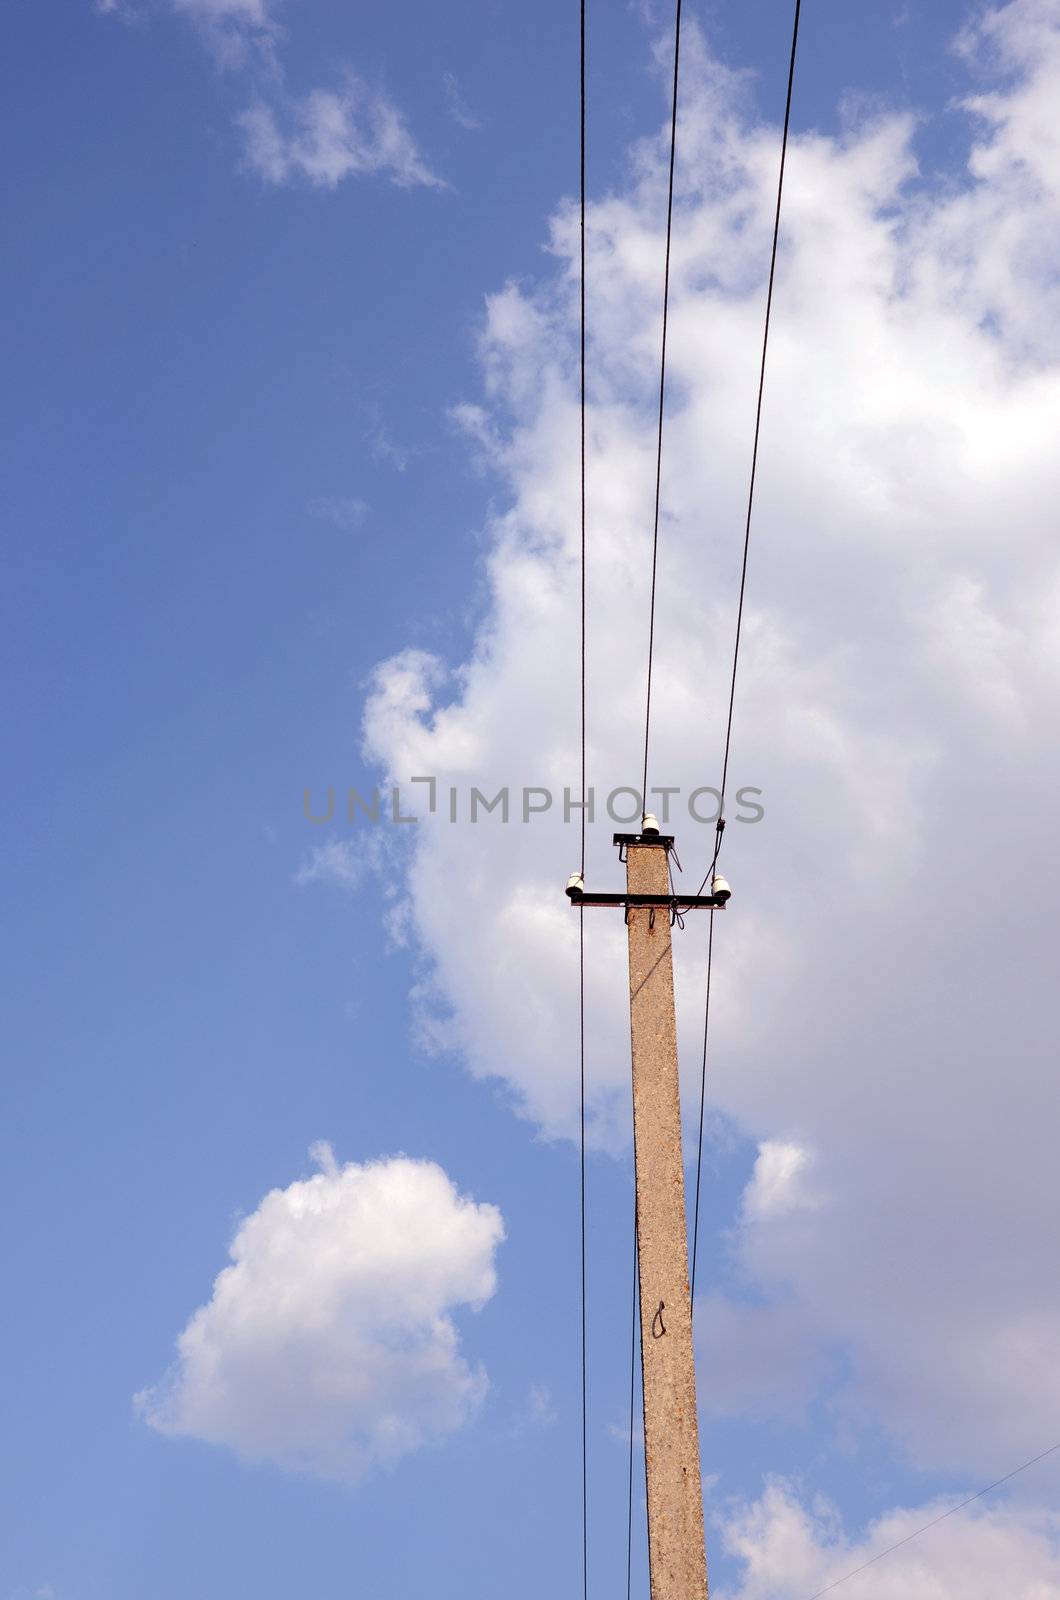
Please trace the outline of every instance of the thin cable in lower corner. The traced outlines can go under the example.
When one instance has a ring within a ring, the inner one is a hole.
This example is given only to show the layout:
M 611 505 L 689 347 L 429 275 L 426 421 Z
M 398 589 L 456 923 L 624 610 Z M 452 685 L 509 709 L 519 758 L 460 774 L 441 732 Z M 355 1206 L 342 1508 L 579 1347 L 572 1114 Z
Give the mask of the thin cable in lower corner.
M 580 1234 L 581 1256 L 581 1388 L 582 1544 L 583 1596 L 587 1600 L 588 1586 L 587 1438 L 587 1273 L 586 1250 L 586 1137 L 585 1003 L 584 909 L 579 907 L 579 1022 L 580 1044 Z
M 810 1600 L 818 1600 L 895 1551 L 1005 1483 L 1060 1450 L 1060 1443 L 1057 1443 L 933 1519 L 902 1539 L 884 1549 L 864 1563 L 817 1592 Z
M 633 1503 L 634 1448 L 636 1347 L 638 1320 L 638 1265 L 637 1220 L 635 1207 L 633 1247 L 633 1281 L 630 1354 L 629 1438 L 627 1546 L 627 1600 L 631 1600 Z

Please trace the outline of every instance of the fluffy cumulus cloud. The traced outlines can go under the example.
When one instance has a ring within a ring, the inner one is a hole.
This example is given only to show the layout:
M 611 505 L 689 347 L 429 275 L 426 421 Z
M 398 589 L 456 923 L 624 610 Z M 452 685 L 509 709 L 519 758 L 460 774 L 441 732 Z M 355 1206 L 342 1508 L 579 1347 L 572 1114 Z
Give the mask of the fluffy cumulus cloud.
M 849 1600 L 999 1600 L 1054 1600 L 1060 1593 L 1060 1519 L 1053 1513 L 968 1509 L 948 1518 L 890 1555 L 878 1557 L 951 1509 L 952 1500 L 889 1512 L 871 1525 L 862 1541 L 848 1539 L 833 1507 L 822 1501 L 807 1509 L 791 1484 L 776 1480 L 753 1505 L 733 1509 L 715 1520 L 722 1547 L 742 1565 L 742 1580 L 735 1586 L 711 1587 L 718 1600 L 810 1600 L 833 1586 Z
M 918 1464 L 990 1474 L 1060 1438 L 1060 1302 L 1053 1221 L 1060 1205 L 1051 941 L 1060 874 L 1054 838 L 1060 660 L 1059 416 L 1060 10 L 1053 0 L 1017 0 L 984 13 L 959 42 L 968 73 L 965 170 L 919 171 L 916 117 L 876 109 L 834 136 L 799 130 L 790 150 L 723 857 L 735 894 L 717 929 L 710 1087 L 719 1127 L 759 1149 L 743 1202 L 729 1218 L 735 1266 L 754 1304 L 773 1304 L 844 1359 L 831 1415 L 885 1425 Z M 552 221 L 550 275 L 491 295 L 482 332 L 483 394 L 459 409 L 473 451 L 498 482 L 485 564 L 488 609 L 467 659 L 456 665 L 410 650 L 379 667 L 365 714 L 365 748 L 392 781 L 437 774 L 435 811 L 421 789 L 404 924 L 423 955 L 423 1030 L 507 1090 L 515 1109 L 552 1137 L 577 1127 L 577 927 L 561 890 L 578 857 L 577 825 L 563 822 L 563 786 L 578 784 L 577 216 L 568 205 Z M 756 119 L 745 80 L 723 70 L 693 34 L 687 52 L 671 289 L 669 413 L 665 446 L 650 783 L 681 786 L 670 818 L 692 888 L 703 873 L 714 830 L 689 818 L 685 796 L 719 779 L 779 132 Z M 590 886 L 619 884 L 604 796 L 640 779 L 666 160 L 665 131 L 634 150 L 628 183 L 589 207 L 589 776 L 598 800 L 587 856 Z M 628 1016 L 621 918 L 587 911 L 589 1082 L 593 1138 L 616 1148 L 628 1139 Z M 705 928 L 694 916 L 676 939 L 686 1093 L 696 1092 Z M 470 788 L 509 791 L 511 810 L 468 820 Z M 764 820 L 741 822 L 731 798 L 741 786 L 761 788 Z M 522 787 L 549 788 L 553 808 L 521 825 Z M 450 937 L 453 883 L 467 906 L 461 940 Z
M 761 1144 L 751 1179 L 744 1192 L 743 1207 L 745 1217 L 753 1220 L 780 1215 L 812 1204 L 806 1185 L 806 1172 L 812 1161 L 809 1153 L 798 1145 L 777 1140 L 766 1140 Z
M 136 1405 L 151 1426 L 168 1435 L 185 1435 L 230 1447 L 248 1460 L 267 1461 L 334 1480 L 353 1481 L 464 1425 L 488 1389 L 486 1373 L 464 1359 L 452 1313 L 462 1307 L 480 1309 L 496 1290 L 495 1252 L 505 1233 L 498 1209 L 462 1196 L 442 1169 L 431 1162 L 399 1158 L 338 1167 L 328 1145 L 313 1150 L 321 1171 L 268 1194 L 238 1229 L 230 1249 L 231 1263 L 218 1275 L 209 1302 L 197 1310 L 178 1339 L 176 1363 L 160 1384 L 137 1395 Z

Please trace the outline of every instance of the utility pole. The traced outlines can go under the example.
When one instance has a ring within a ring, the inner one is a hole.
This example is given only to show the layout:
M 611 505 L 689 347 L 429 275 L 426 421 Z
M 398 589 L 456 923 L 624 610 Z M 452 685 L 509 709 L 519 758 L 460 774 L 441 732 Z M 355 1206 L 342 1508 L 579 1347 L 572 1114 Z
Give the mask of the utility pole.
M 638 1253 L 651 1600 L 707 1600 L 707 1578 L 690 1295 L 670 923 L 676 912 L 698 908 L 723 909 L 730 893 L 724 879 L 716 875 L 710 896 L 674 896 L 670 888 L 668 855 L 674 839 L 660 834 L 656 819 L 648 815 L 639 835 L 614 835 L 627 865 L 627 894 L 588 894 L 579 874 L 573 875 L 566 890 L 574 905 L 624 905 L 628 930 Z
M 652 1600 L 707 1600 L 707 1578 L 690 1299 L 670 921 L 668 908 L 641 905 L 627 907 L 644 1426 L 647 1475 L 649 1553 Z M 627 892 L 669 898 L 668 848 L 657 840 L 626 844 Z

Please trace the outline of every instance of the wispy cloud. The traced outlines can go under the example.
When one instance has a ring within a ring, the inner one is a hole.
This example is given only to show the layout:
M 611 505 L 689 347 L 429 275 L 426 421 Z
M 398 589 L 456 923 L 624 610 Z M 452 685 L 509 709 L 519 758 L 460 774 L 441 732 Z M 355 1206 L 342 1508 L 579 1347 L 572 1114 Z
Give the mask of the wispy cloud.
M 356 846 L 349 841 L 333 840 L 312 849 L 308 858 L 295 875 L 294 882 L 300 886 L 322 883 L 348 889 L 357 888 L 365 872 L 375 859 L 367 843 L 361 842 Z
M 183 15 L 196 27 L 211 53 L 222 67 L 236 69 L 255 59 L 267 67 L 271 75 L 279 70 L 275 50 L 281 32 L 267 0 L 171 0 L 174 10 Z
M 357 497 L 327 496 L 317 496 L 307 502 L 306 511 L 310 516 L 341 528 L 352 529 L 360 525 L 368 509 L 367 502 Z
M 529 1421 L 536 1427 L 551 1427 L 557 1422 L 558 1416 L 550 1388 L 543 1384 L 535 1384 L 530 1389 L 527 1408 Z
M 614 1440 L 619 1443 L 628 1445 L 631 1437 L 629 1423 L 621 1425 L 610 1422 L 607 1426 L 607 1433 Z M 638 1416 L 633 1429 L 633 1441 L 636 1446 L 643 1446 L 644 1438 L 643 1421 Z
M 226 25 L 252 31 L 273 31 L 276 26 L 268 0 L 172 0 L 174 9 L 198 21 L 211 25 Z
M 399 187 L 447 187 L 425 163 L 401 113 L 381 91 L 369 89 L 355 74 L 349 73 L 342 90 L 314 89 L 301 99 L 287 99 L 279 106 L 260 100 L 236 118 L 244 134 L 246 166 L 273 186 L 303 179 L 315 187 L 334 188 L 348 176 L 381 175 Z
M 476 131 L 482 126 L 479 119 L 470 109 L 463 98 L 456 76 L 448 71 L 443 74 L 443 80 L 447 109 L 452 120 L 467 131 Z
M 400 473 L 405 472 L 413 459 L 421 453 L 419 447 L 401 443 L 394 439 L 386 427 L 380 407 L 373 403 L 367 403 L 361 408 L 366 420 L 366 424 L 362 437 L 374 460 L 392 467 Z
M 274 186 L 303 180 L 318 188 L 332 189 L 348 177 L 379 175 L 401 188 L 449 186 L 426 163 L 400 109 L 381 88 L 370 88 L 354 72 L 347 69 L 338 87 L 317 87 L 300 96 L 287 93 L 279 50 L 284 34 L 269 0 L 168 0 L 173 10 L 189 21 L 218 65 L 227 71 L 246 70 L 257 83 L 255 101 L 235 118 L 243 137 L 243 167 Z M 126 13 L 128 0 L 94 0 L 98 12 L 115 16 Z

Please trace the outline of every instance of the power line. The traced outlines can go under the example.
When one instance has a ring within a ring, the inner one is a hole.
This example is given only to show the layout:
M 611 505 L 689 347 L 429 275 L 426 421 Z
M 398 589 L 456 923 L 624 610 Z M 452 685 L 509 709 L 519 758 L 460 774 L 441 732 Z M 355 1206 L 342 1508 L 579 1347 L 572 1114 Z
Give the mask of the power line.
M 580 17 L 580 539 L 581 573 L 581 842 L 580 865 L 583 877 L 586 863 L 587 673 L 587 559 L 586 432 L 586 0 L 581 0 Z
M 735 691 L 747 574 L 750 532 L 759 445 L 767 349 L 777 253 L 785 166 L 790 122 L 801 0 L 795 3 L 782 139 L 758 390 L 738 607 L 725 741 L 719 811 L 712 862 L 697 892 L 701 893 L 715 871 L 725 826 L 724 808 L 732 730 Z M 714 923 L 714 915 L 711 911 L 708 940 L 700 1096 L 698 1146 L 691 1260 L 690 1291 L 693 1307 L 697 1257 L 710 1008 Z
M 818 1600 L 852 1578 L 977 1500 L 988 1494 L 1032 1466 L 1037 1464 L 1060 1449 L 1060 1441 L 1045 1451 L 1031 1459 L 922 1526 L 816 1593 L 810 1600 Z
M 588 1588 L 587 1417 L 587 1282 L 586 1259 L 586 1166 L 585 1113 L 585 982 L 584 941 L 584 908 L 579 908 L 579 988 L 580 1074 L 580 1226 L 581 1248 L 581 1386 L 582 1416 L 581 1421 L 583 1598 L 587 1600 Z
M 767 352 L 778 246 L 782 199 L 791 110 L 801 4 L 801 0 L 795 3 L 779 171 L 757 396 L 750 477 L 745 524 L 741 572 L 720 794 L 719 824 L 723 824 L 733 720 L 735 694 L 747 578 L 749 547 L 760 439 Z M 722 830 L 720 825 L 716 833 L 713 860 L 698 892 L 702 892 L 716 865 L 721 844 Z
M 580 170 L 580 531 L 581 601 L 581 870 L 584 877 L 586 854 L 586 717 L 587 713 L 586 666 L 586 332 L 586 0 L 580 2 L 579 166 Z M 587 1600 L 588 1588 L 587 1402 L 587 1273 L 586 1250 L 586 1124 L 584 908 L 579 908 L 580 1153 L 581 1368 L 582 1567 L 583 1600 Z
M 634 1446 L 636 1344 L 638 1321 L 638 1273 L 637 1216 L 635 1205 L 633 1239 L 633 1284 L 630 1350 L 629 1442 L 628 1481 L 627 1562 L 627 1600 L 631 1600 L 633 1504 Z
M 675 20 L 675 38 L 665 257 L 658 418 L 657 449 L 651 580 L 642 795 L 642 811 L 647 809 L 648 748 L 649 742 L 656 588 L 661 486 L 662 449 L 663 438 L 669 282 L 677 124 L 681 11 L 681 0 L 677 0 Z

